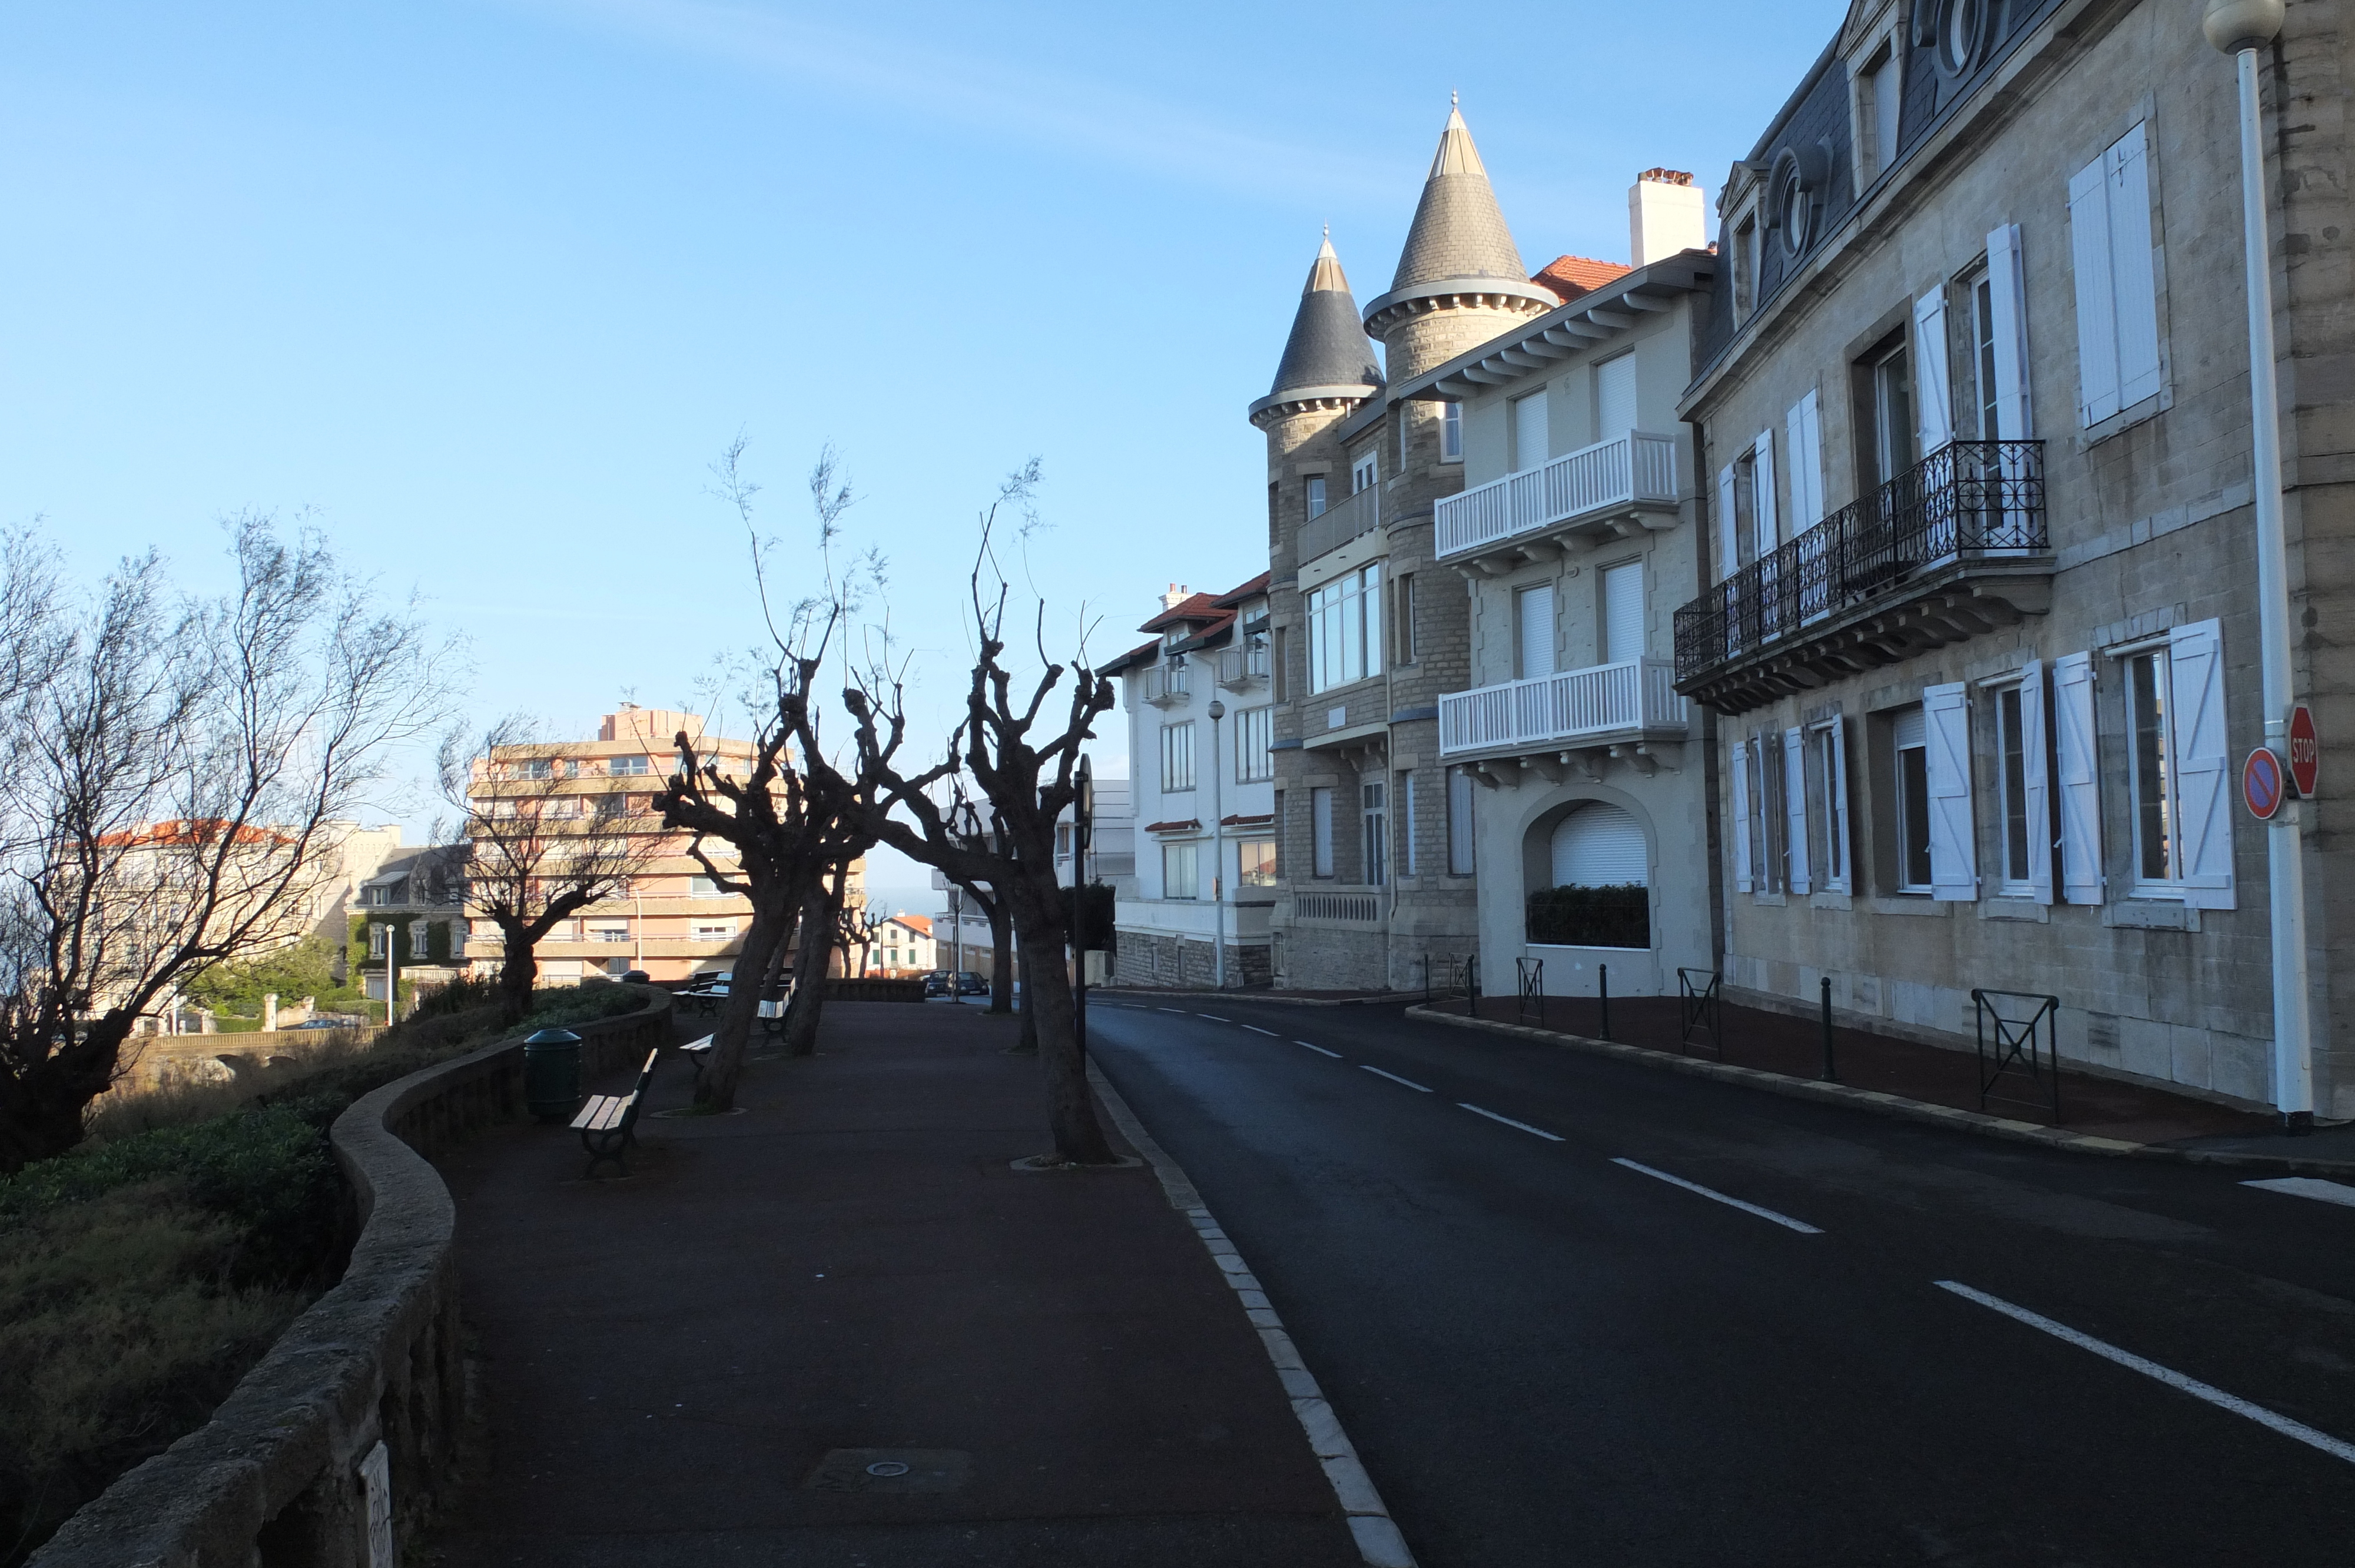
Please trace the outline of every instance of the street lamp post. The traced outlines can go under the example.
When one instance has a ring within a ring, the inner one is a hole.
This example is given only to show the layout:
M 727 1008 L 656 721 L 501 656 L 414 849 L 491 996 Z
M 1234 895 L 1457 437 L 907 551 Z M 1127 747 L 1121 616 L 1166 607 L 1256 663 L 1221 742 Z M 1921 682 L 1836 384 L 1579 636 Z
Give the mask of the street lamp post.
M 2293 691 L 2267 209 L 2257 51 L 2272 42 L 2284 24 L 2284 0 L 2210 0 L 2202 27 L 2211 45 L 2235 58 L 2238 82 L 2253 440 L 2253 508 L 2255 521 L 2264 741 L 2287 761 L 2286 736 Z M 2274 1096 L 2287 1131 L 2308 1132 L 2312 1124 L 2311 1018 L 2302 874 L 2300 802 L 2286 801 L 2266 827 L 2274 1022 Z
M 1214 697 L 1207 712 L 1211 723 L 1210 769 L 1212 779 L 1213 874 L 1211 878 L 1214 910 L 1214 989 L 1224 990 L 1224 939 L 1222 780 L 1220 773 L 1220 723 L 1226 711 L 1222 703 Z
M 1086 1026 L 1086 934 L 1085 868 L 1092 820 L 1092 771 L 1091 758 L 1084 752 L 1078 760 L 1073 806 L 1072 876 L 1072 929 L 1074 1026 L 1081 1061 L 1084 1068 L 1088 1041 Z

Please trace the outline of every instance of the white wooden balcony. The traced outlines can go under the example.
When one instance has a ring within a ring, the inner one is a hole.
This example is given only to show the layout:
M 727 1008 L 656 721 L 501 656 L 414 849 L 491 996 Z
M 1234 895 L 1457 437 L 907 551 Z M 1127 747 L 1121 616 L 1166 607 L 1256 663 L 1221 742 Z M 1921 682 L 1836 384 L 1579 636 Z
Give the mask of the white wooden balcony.
M 1684 739 L 1689 726 L 1688 703 L 1675 689 L 1675 667 L 1671 661 L 1645 659 L 1609 663 L 1443 695 L 1438 703 L 1441 756 L 1451 758 L 1483 753 L 1542 750 L 1575 750 L 1649 737 Z
M 1444 562 L 1480 565 L 1499 573 L 1514 568 L 1529 552 L 1519 547 L 1549 535 L 1609 531 L 1626 521 L 1658 528 L 1674 524 L 1678 495 L 1676 444 L 1673 437 L 1631 431 L 1437 502 L 1435 509 L 1435 556 Z

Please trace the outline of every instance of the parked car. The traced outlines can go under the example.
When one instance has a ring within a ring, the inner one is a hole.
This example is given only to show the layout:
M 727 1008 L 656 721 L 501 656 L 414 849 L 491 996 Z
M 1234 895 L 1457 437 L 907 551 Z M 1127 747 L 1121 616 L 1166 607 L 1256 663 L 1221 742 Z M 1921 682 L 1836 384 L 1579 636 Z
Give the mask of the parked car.
M 950 976 L 944 971 L 931 971 L 923 977 L 923 993 L 926 998 L 945 997 L 952 994 Z
M 990 989 L 986 980 L 975 971 L 958 971 L 955 977 L 956 994 L 960 996 L 986 996 Z

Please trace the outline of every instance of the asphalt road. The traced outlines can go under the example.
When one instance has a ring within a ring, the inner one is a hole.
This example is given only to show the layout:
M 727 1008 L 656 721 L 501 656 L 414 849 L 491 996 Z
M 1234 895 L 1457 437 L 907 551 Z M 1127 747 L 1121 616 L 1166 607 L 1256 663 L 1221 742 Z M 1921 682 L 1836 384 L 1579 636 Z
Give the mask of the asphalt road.
M 1134 996 L 1091 999 L 1094 1057 L 1156 1138 L 1183 1165 L 1282 1314 L 1424 1568 L 1555 1564 L 2032 1564 L 2091 1568 L 2355 1563 L 2355 1208 L 2241 1184 L 2247 1173 L 2063 1155 L 1783 1098 L 1368 1007 L 1330 1009 L 1205 999 L 1155 1004 Z

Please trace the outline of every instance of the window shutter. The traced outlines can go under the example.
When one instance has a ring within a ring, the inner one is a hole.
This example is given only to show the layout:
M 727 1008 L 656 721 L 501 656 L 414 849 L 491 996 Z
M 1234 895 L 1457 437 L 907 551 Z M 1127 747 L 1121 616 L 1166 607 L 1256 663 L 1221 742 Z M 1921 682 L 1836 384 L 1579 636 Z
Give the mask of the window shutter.
M 2105 170 L 2105 155 L 2079 171 L 2069 183 L 2069 200 L 2080 366 L 2079 413 L 2081 426 L 2089 428 L 2119 412 L 2118 361 L 2108 200 Z
M 1549 582 L 1518 590 L 1516 597 L 1518 640 L 1518 678 L 1526 680 L 1547 676 L 1555 673 L 1554 583 Z
M 2037 903 L 2050 906 L 2053 901 L 2052 840 L 2045 714 L 2044 668 L 2041 661 L 2031 661 L 2023 668 L 2019 694 L 2020 738 L 2023 756 L 2023 806 L 2027 823 L 2030 882 Z
M 2009 441 L 2033 439 L 2033 426 L 2030 395 L 2028 346 L 2020 228 L 2009 224 L 1987 235 L 1987 260 L 1998 440 Z
M 1312 863 L 1314 875 L 1329 877 L 1334 874 L 1334 829 L 1332 790 L 1326 786 L 1311 789 L 1312 819 Z
M 2139 124 L 2108 150 L 2104 158 L 2114 296 L 2120 408 L 2128 408 L 2158 393 L 2161 382 L 2145 128 Z
M 1719 581 L 1732 577 L 1739 568 L 1738 512 L 1735 498 L 1735 470 L 1731 464 L 1721 469 L 1718 478 L 1717 503 L 1719 560 Z
M 2225 725 L 2221 622 L 2213 620 L 2175 629 L 2169 635 L 2170 700 L 2176 770 L 2181 812 L 2181 867 L 2187 904 L 2197 908 L 2235 908 L 2232 858 L 2232 766 Z
M 1769 429 L 1760 433 L 1753 445 L 1755 484 L 1754 512 L 1756 522 L 1757 556 L 1762 558 L 1771 556 L 1779 543 L 1776 520 L 1774 463 L 1773 432 Z
M 1842 874 L 1827 879 L 1827 886 L 1835 892 L 1852 892 L 1854 882 L 1852 870 L 1853 841 L 1849 833 L 1844 716 L 1835 715 L 1831 722 L 1833 778 L 1827 783 L 1827 794 L 1833 809 L 1828 828 L 1828 837 L 1837 838 L 1839 847 L 1837 860 Z
M 1970 754 L 1966 688 L 1961 682 L 1923 688 L 1923 700 L 1928 795 L 1933 898 L 1938 901 L 1969 901 L 1977 898 L 1976 844 L 1971 805 Z
M 1793 532 L 1795 536 L 1820 521 L 1824 514 L 1820 427 L 1817 395 L 1813 390 L 1791 408 L 1785 420 L 1791 467 L 1790 484 Z
M 1926 458 L 1954 440 L 1946 323 L 1946 307 L 1943 291 L 1934 291 L 1914 302 L 1914 381 L 1921 454 Z
M 1805 765 L 1805 730 L 1795 727 L 1784 731 L 1783 742 L 1788 875 L 1786 884 L 1791 894 L 1807 894 L 1811 889 L 1808 853 Z
M 2094 672 L 2091 654 L 2080 652 L 2058 658 L 2053 663 L 2051 718 L 2054 739 L 2062 897 L 2066 903 L 2096 906 L 2105 901 L 2100 821 L 2100 781 L 2096 768 Z
M 1738 891 L 1752 892 L 1751 851 L 1749 832 L 1750 813 L 1748 796 L 1747 742 L 1736 742 L 1731 752 L 1732 809 L 1735 885 Z

